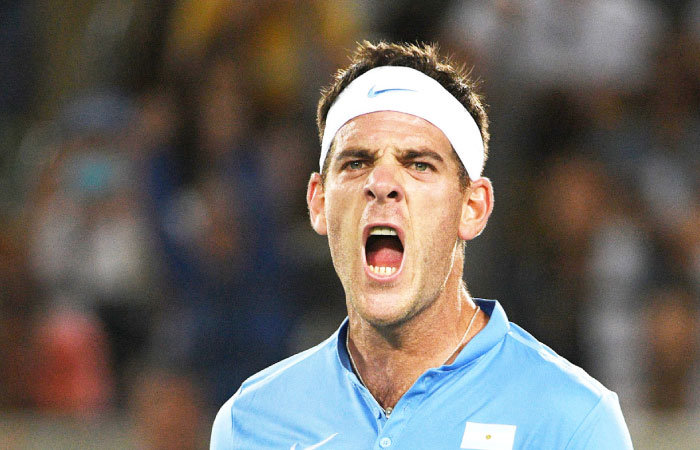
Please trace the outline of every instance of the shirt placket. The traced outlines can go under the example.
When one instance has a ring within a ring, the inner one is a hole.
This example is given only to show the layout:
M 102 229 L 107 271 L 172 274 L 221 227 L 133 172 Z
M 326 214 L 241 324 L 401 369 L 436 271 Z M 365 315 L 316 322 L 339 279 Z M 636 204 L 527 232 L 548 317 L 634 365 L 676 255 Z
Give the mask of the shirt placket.
M 378 421 L 378 428 L 379 432 L 374 447 L 375 450 L 383 450 L 397 448 L 397 444 L 407 424 L 424 401 L 429 393 L 435 388 L 434 382 L 437 376 L 435 370 L 430 370 L 421 376 L 407 392 L 401 398 L 394 408 L 388 418 L 382 413 Z

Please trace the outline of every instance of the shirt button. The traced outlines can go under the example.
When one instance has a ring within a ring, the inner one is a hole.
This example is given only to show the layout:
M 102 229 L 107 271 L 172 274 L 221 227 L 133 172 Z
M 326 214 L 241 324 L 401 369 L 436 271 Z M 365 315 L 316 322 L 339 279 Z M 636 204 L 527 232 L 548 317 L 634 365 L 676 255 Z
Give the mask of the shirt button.
M 389 437 L 385 437 L 380 440 L 380 445 L 382 448 L 386 448 L 390 446 L 391 446 L 392 442 L 390 438 Z

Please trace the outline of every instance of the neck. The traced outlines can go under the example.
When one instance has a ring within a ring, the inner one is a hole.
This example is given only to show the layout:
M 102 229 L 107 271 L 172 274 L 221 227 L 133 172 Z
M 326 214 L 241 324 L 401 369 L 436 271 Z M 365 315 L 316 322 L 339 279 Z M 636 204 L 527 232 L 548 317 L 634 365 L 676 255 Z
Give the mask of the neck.
M 360 378 L 383 408 L 392 408 L 416 380 L 428 369 L 452 363 L 466 343 L 484 327 L 487 321 L 486 315 L 478 310 L 459 278 L 458 284 L 452 293 L 444 292 L 424 310 L 404 323 L 390 327 L 376 327 L 363 320 L 356 314 L 349 313 L 350 325 L 348 332 L 348 350 Z

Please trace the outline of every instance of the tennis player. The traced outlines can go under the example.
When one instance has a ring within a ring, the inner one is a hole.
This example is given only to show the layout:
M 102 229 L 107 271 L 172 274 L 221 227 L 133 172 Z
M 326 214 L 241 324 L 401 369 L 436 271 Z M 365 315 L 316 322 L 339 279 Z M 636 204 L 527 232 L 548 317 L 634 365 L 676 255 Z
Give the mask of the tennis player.
M 328 238 L 333 264 L 345 290 L 348 317 L 334 334 L 319 345 L 276 364 L 249 378 L 220 410 L 213 426 L 211 449 L 459 449 L 616 450 L 633 448 L 616 395 L 510 321 L 498 301 L 473 299 L 462 280 L 466 242 L 481 234 L 494 207 L 491 181 L 482 176 L 489 136 L 483 104 L 466 75 L 439 56 L 435 47 L 365 42 L 358 47 L 348 68 L 338 72 L 334 82 L 322 92 L 317 119 L 321 139 L 320 172 L 310 175 L 307 198 L 312 228 Z

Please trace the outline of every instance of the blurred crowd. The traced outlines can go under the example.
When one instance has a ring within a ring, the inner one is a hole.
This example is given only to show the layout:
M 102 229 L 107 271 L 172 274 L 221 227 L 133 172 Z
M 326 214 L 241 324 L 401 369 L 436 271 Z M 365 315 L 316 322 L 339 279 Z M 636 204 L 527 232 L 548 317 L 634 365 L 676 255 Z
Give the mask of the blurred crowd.
M 497 208 L 484 234 L 468 246 L 465 276 L 472 296 L 500 299 L 511 319 L 618 393 L 628 419 L 646 424 L 632 430 L 638 448 L 655 448 L 653 425 L 700 411 L 700 0 L 472 0 L 330 2 L 322 0 L 197 0 L 49 2 L 15 0 L 0 3 L 0 394 L 0 417 L 18 413 L 96 421 L 116 416 L 129 418 L 136 448 L 204 448 L 212 415 L 247 376 L 286 356 L 316 344 L 336 328 L 345 315 L 343 290 L 335 275 L 325 239 L 310 230 L 305 202 L 306 181 L 318 163 L 319 144 L 314 120 L 317 95 L 359 40 L 432 41 L 472 69 L 489 106 L 492 136 L 485 174 L 494 182 Z M 4 439 L 23 440 L 0 429 L 0 448 Z

